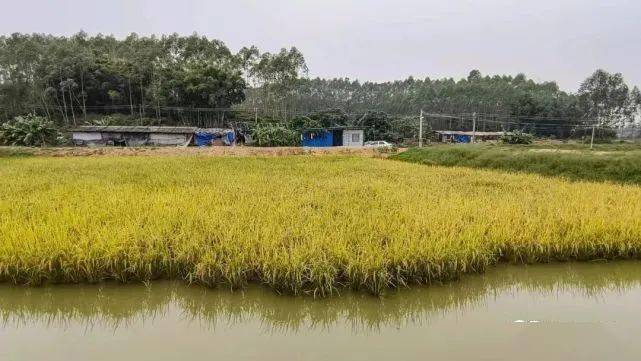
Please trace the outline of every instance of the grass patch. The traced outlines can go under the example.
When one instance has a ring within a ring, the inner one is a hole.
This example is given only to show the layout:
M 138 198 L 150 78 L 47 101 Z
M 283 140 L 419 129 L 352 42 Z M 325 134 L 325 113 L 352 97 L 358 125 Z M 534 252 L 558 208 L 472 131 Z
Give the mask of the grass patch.
M 0 281 L 23 284 L 97 282 L 108 279 L 125 282 L 172 278 L 213 286 L 242 287 L 253 281 L 286 292 L 325 295 L 345 286 L 381 294 L 387 287 L 452 280 L 467 272 L 479 272 L 500 261 L 521 262 L 546 262 L 559 260 L 626 259 L 639 258 L 641 247 L 641 203 L 641 187 L 600 183 L 572 183 L 561 179 L 458 168 L 431 167 L 372 158 L 333 156 L 298 156 L 274 158 L 176 157 L 23 158 L 0 161 Z
M 526 145 L 516 145 L 517 148 L 536 149 L 572 150 L 591 152 L 594 151 L 598 152 L 605 151 L 609 152 L 630 151 L 641 151 L 641 142 L 617 141 L 606 143 L 594 143 L 593 148 L 590 148 L 590 143 L 585 143 L 573 141 L 566 142 L 554 141 L 537 141 L 532 144 Z M 516 147 L 513 145 L 509 145 L 497 144 L 497 146 L 510 147 Z
M 574 180 L 599 181 L 610 181 L 622 183 L 641 184 L 641 150 L 628 150 L 628 148 L 601 148 L 595 151 L 590 151 L 583 148 L 548 148 L 533 146 L 442 145 L 421 148 L 415 148 L 391 157 L 393 159 L 423 164 L 449 166 L 457 166 L 539 174 L 546 176 L 556 176 Z

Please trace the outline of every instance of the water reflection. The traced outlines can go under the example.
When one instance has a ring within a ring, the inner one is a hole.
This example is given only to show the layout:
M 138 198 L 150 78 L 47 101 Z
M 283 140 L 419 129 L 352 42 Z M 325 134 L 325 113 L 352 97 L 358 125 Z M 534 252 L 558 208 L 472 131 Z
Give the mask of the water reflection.
M 149 286 L 109 284 L 85 286 L 62 285 L 39 288 L 0 286 L 0 328 L 26 327 L 36 324 L 52 327 L 64 327 L 72 323 L 80 323 L 89 328 L 97 327 L 119 329 L 164 318 L 176 314 L 181 320 L 199 323 L 202 328 L 213 329 L 257 321 L 265 331 L 276 333 L 294 333 L 304 329 L 329 329 L 338 324 L 345 325 L 355 332 L 370 331 L 386 328 L 429 323 L 433 318 L 478 307 L 501 295 L 528 292 L 553 296 L 560 293 L 588 298 L 597 298 L 606 293 L 622 293 L 641 286 L 641 262 L 615 262 L 611 263 L 556 264 L 540 266 L 500 266 L 483 275 L 470 275 L 459 281 L 439 286 L 417 287 L 390 292 L 379 298 L 361 293 L 344 291 L 341 296 L 324 299 L 283 296 L 259 287 L 252 287 L 243 291 L 213 290 L 195 286 L 187 286 L 179 282 L 156 282 Z

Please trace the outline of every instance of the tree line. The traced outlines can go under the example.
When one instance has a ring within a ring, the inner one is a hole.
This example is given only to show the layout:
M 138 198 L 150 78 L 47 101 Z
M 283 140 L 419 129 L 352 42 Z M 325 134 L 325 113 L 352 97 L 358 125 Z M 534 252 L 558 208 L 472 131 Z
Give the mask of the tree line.
M 381 83 L 361 82 L 344 78 L 328 79 L 300 79 L 287 98 L 287 108 L 298 111 L 338 108 L 348 113 L 364 113 L 373 109 L 396 115 L 417 115 L 421 109 L 427 112 L 448 114 L 477 113 L 505 115 L 532 121 L 544 119 L 544 121 L 574 122 L 582 120 L 596 120 L 600 118 L 603 123 L 614 124 L 624 124 L 632 121 L 641 101 L 641 94 L 637 87 L 629 88 L 620 73 L 611 74 L 603 70 L 598 70 L 583 82 L 577 94 L 563 92 L 555 82 L 536 82 L 522 74 L 514 76 L 506 75 L 483 76 L 478 70 L 472 70 L 468 77 L 457 81 L 451 78 L 443 79 L 416 79 L 412 77 L 402 80 Z M 250 100 L 255 103 L 262 103 L 264 98 L 251 88 L 247 93 Z
M 464 79 L 407 79 L 383 83 L 365 82 L 343 78 L 325 79 L 307 77 L 308 68 L 303 54 L 294 47 L 274 53 L 262 52 L 255 46 L 247 46 L 234 53 L 221 41 L 197 35 L 186 36 L 170 35 L 145 37 L 132 34 L 123 39 L 102 35 L 91 36 L 82 32 L 69 37 L 35 34 L 14 34 L 0 37 L 0 122 L 29 113 L 37 113 L 62 126 L 72 126 L 89 122 L 108 111 L 134 117 L 166 118 L 161 109 L 169 107 L 234 109 L 221 113 L 232 119 L 246 121 L 264 120 L 294 129 L 303 126 L 328 126 L 348 124 L 374 125 L 378 130 L 375 136 L 399 137 L 414 130 L 409 117 L 415 117 L 421 111 L 452 114 L 475 113 L 500 115 L 526 121 L 560 125 L 595 122 L 602 126 L 621 126 L 633 122 L 641 104 L 641 94 L 637 87 L 629 87 L 621 74 L 597 70 L 584 81 L 577 93 L 564 92 L 555 82 L 537 82 L 521 74 L 488 76 L 475 69 Z M 163 119 L 162 124 L 171 124 L 171 119 Z
M 6 119 L 37 110 L 53 120 L 58 120 L 67 125 L 75 125 L 87 119 L 87 113 L 99 113 L 106 108 L 119 109 L 134 116 L 143 109 L 154 108 L 158 116 L 160 107 L 175 106 L 197 108 L 227 108 L 245 101 L 245 92 L 248 86 L 260 88 L 265 99 L 278 102 L 280 93 L 306 69 L 303 56 L 296 48 L 284 49 L 277 53 L 261 52 L 254 46 L 246 47 L 234 54 L 223 42 L 196 35 L 184 36 L 175 35 L 143 37 L 133 34 L 121 40 L 111 36 L 88 36 L 84 31 L 69 37 L 38 34 L 15 34 L 0 37 L 0 111 Z

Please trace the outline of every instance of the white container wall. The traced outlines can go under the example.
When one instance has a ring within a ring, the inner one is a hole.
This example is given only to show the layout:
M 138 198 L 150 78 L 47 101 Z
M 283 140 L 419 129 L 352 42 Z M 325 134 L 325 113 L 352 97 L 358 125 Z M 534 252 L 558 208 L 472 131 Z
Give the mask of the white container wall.
M 361 128 L 361 130 L 343 130 L 343 146 L 348 147 L 362 147 L 364 142 L 364 132 Z

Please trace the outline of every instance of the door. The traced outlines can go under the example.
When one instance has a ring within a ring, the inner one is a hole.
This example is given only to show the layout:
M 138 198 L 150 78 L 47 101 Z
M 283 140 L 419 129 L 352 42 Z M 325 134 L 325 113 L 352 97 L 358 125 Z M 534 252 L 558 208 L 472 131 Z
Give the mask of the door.
M 332 146 L 343 146 L 343 131 L 341 130 L 332 130 L 332 134 L 333 138 L 332 142 Z

